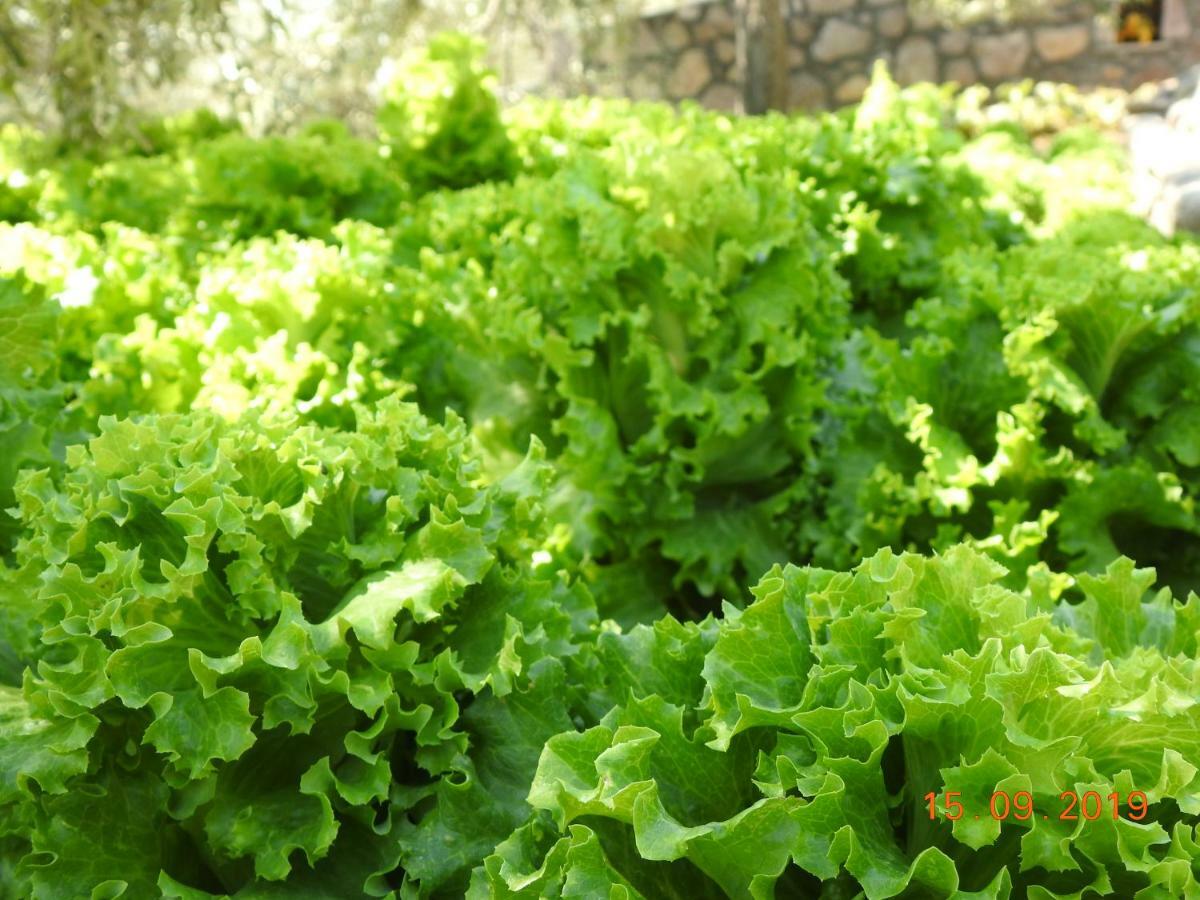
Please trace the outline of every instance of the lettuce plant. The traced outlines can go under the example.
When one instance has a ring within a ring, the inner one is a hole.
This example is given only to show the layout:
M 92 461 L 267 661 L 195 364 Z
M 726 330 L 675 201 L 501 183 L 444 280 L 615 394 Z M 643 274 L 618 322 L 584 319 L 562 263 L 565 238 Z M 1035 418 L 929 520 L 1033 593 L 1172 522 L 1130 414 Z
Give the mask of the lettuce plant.
M 61 478 L 27 469 L 16 487 L 23 532 L 4 577 L 5 637 L 27 667 L 21 685 L 3 686 L 3 832 L 26 853 L 6 878 L 9 891 L 47 897 L 118 896 L 231 894 L 287 879 L 288 890 L 320 892 L 333 879 L 349 892 L 386 893 L 399 864 L 408 882 L 430 887 L 453 882 L 525 816 L 521 742 L 530 772 L 543 738 L 570 726 L 565 709 L 550 702 L 591 614 L 588 598 L 549 571 L 534 574 L 529 557 L 541 549 L 540 499 L 545 473 L 537 448 L 504 482 L 484 487 L 462 422 L 434 425 L 409 405 L 389 401 L 357 411 L 354 429 L 334 431 L 257 417 L 231 424 L 207 413 L 102 421 L 98 436 L 69 450 Z
M 474 875 L 471 896 L 750 897 L 791 896 L 884 898 L 910 895 L 977 898 L 1192 897 L 1200 895 L 1196 865 L 1200 819 L 1200 705 L 1196 704 L 1200 599 L 1180 603 L 1163 591 L 1143 601 L 1154 574 L 1119 559 L 1101 576 L 1081 578 L 1082 603 L 1055 603 L 1001 587 L 1002 567 L 976 550 L 961 546 L 935 558 L 881 551 L 849 572 L 777 566 L 758 583 L 751 605 L 689 628 L 666 622 L 640 627 L 597 647 L 603 659 L 631 663 L 610 668 L 610 709 L 596 726 L 549 739 L 528 797 L 542 815 L 510 836 Z M 1069 800 L 1091 792 L 1104 800 L 1082 814 Z
M 398 165 L 409 182 L 419 191 L 441 188 L 461 189 L 481 182 L 508 179 L 515 173 L 517 157 L 501 117 L 500 106 L 493 91 L 495 78 L 483 63 L 484 47 L 480 41 L 462 34 L 442 34 L 434 37 L 427 47 L 408 54 L 385 89 L 377 116 L 380 139 L 388 157 Z
M 600 564 L 597 589 L 607 595 L 680 590 L 704 597 L 735 590 L 741 577 L 787 558 L 795 512 L 806 493 L 803 475 L 825 406 L 825 385 L 848 325 L 848 293 L 809 209 L 809 192 L 791 175 L 744 174 L 713 151 L 639 147 L 632 141 L 581 157 L 543 181 L 523 180 L 430 201 L 430 238 L 442 254 L 422 264 L 430 280 L 465 299 L 441 313 L 438 328 L 456 336 L 461 360 L 450 380 L 465 415 L 488 435 L 488 446 L 499 453 L 534 433 L 545 437 L 562 475 L 557 505 L 572 530 L 576 551 Z
M 205 114 L 151 124 L 89 157 L 7 126 L 0 136 L 0 896 L 26 898 L 515 897 L 1200 899 L 1200 526 L 1200 245 L 1162 237 L 1122 210 L 1126 172 L 1104 136 L 1076 128 L 1035 143 L 1030 132 L 1088 111 L 1078 98 L 1038 88 L 1001 92 L 1002 109 L 931 86 L 900 91 L 881 69 L 862 104 L 830 116 L 745 118 L 598 98 L 499 105 L 476 43 L 458 36 L 407 59 L 381 103 L 378 140 L 351 136 L 338 122 L 260 140 Z

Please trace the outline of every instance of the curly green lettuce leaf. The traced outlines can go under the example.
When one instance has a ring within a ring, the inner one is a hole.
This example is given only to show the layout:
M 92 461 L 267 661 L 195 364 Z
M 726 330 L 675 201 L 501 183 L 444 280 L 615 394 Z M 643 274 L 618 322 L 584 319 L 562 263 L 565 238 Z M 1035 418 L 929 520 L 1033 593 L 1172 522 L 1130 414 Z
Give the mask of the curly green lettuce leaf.
M 423 894 L 465 886 L 469 871 L 532 812 L 525 799 L 544 739 L 572 725 L 562 705 L 566 670 L 595 621 L 591 598 L 552 569 L 536 575 L 532 562 L 546 540 L 541 501 L 549 475 L 537 444 L 523 464 L 498 483 L 485 481 L 464 425 L 453 417 L 436 426 L 410 405 L 393 400 L 355 410 L 355 429 L 339 431 L 266 416 L 229 421 L 204 412 L 101 421 L 99 436 L 69 450 L 61 479 L 33 469 L 20 476 L 17 501 L 25 529 L 4 585 L 28 596 L 37 613 L 22 689 L 6 707 L 5 730 L 18 736 L 0 761 L 15 788 L 2 797 L 5 820 L 30 824 L 18 872 L 41 897 L 117 890 L 107 882 L 126 879 L 126 892 L 143 893 L 160 880 L 181 890 L 270 891 L 273 883 L 319 884 L 331 877 L 325 861 L 356 857 L 343 842 L 368 840 L 348 890 L 379 890 L 387 873 Z M 111 813 L 130 821 L 106 856 L 85 867 L 72 862 L 105 822 L 85 818 L 84 809 L 108 794 L 122 798 Z
M 565 876 L 568 850 L 593 832 L 600 845 L 610 886 L 652 884 L 664 865 L 697 895 L 759 897 L 787 889 L 887 898 L 915 891 L 943 897 L 1086 896 L 1089 891 L 1149 896 L 1164 882 L 1188 885 L 1188 873 L 1176 863 L 1200 815 L 1200 706 L 1195 702 L 1197 677 L 1195 597 L 1182 604 L 1165 592 L 1145 598 L 1154 575 L 1122 560 L 1100 578 L 1080 578 L 1086 602 L 1055 601 L 1004 586 L 1005 570 L 977 548 L 961 545 L 933 558 L 883 551 L 848 572 L 777 566 L 763 579 L 745 610 L 729 609 L 703 659 L 674 670 L 672 700 L 657 693 L 630 694 L 593 726 L 566 732 L 547 741 L 528 800 L 553 819 L 516 833 L 475 872 L 476 883 L 515 889 Z M 1060 819 L 1064 792 L 1099 794 L 1105 806 L 1100 818 Z M 992 816 L 990 806 L 995 794 L 1027 792 L 1037 815 Z M 1134 790 L 1146 794 L 1146 815 L 1133 817 L 1127 801 Z M 951 820 L 948 798 L 964 805 L 964 816 Z M 671 630 L 664 624 L 656 634 L 664 649 Z M 698 674 L 705 687 L 679 690 Z M 1117 793 L 1120 817 L 1108 809 Z

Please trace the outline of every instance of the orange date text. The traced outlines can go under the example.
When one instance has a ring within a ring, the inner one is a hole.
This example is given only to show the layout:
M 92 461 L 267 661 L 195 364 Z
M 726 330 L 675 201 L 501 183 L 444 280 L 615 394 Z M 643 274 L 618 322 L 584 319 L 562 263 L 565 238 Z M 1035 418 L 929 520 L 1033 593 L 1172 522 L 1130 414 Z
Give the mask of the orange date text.
M 1082 794 L 1069 790 L 1059 794 L 1059 802 L 1054 809 L 1035 809 L 1034 798 L 1030 792 L 1020 791 L 1010 794 L 1004 791 L 997 791 L 991 795 L 986 811 L 988 817 L 1001 821 L 1010 820 L 1025 821 L 1036 818 L 1069 821 L 1087 820 L 1092 821 L 1105 817 L 1138 821 L 1145 819 L 1148 811 L 1147 795 L 1141 791 L 1132 791 L 1125 795 L 1115 792 L 1104 794 L 1097 791 L 1087 791 Z M 965 817 L 978 819 L 984 816 L 985 810 L 966 810 L 959 791 L 947 791 L 942 793 L 930 792 L 924 796 L 930 820 L 940 818 L 956 821 Z

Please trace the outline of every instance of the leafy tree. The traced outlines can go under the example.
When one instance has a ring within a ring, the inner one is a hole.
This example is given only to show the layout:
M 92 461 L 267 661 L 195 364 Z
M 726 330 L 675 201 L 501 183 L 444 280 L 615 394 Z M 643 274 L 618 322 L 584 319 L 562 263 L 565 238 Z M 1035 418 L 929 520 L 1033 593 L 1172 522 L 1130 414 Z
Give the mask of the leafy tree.
M 37 127 L 60 134 L 69 145 L 85 145 L 129 131 L 139 141 L 137 122 L 158 113 L 208 104 L 255 132 L 292 130 L 315 118 L 337 117 L 358 133 L 373 132 L 376 101 L 372 90 L 391 75 L 389 63 L 449 28 L 487 39 L 501 81 L 553 94 L 574 94 L 587 87 L 584 47 L 632 12 L 637 0 L 348 0 L 334 4 L 279 0 L 271 5 L 237 0 L 14 0 L 0 5 L 0 108 Z
M 66 141 L 87 142 L 110 127 L 126 109 L 129 97 L 139 90 L 167 83 L 182 72 L 195 49 L 227 26 L 228 0 L 15 0 L 0 6 L 0 88 L 27 117 L 44 120 L 37 124 L 58 124 Z

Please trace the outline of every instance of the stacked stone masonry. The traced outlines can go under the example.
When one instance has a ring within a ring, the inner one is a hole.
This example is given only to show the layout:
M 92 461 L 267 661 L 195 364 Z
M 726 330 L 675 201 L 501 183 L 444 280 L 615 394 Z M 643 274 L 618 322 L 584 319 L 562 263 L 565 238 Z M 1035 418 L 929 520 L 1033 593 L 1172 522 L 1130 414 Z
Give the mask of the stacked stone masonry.
M 1112 23 L 1096 16 L 1095 8 L 1082 3 L 1056 6 L 1035 22 L 976 24 L 966 28 L 947 28 L 932 17 L 912 10 L 906 0 L 785 0 L 788 35 L 789 97 L 793 108 L 828 108 L 855 102 L 862 96 L 875 60 L 885 60 L 899 83 L 928 81 L 994 84 L 1026 78 L 1074 83 L 1082 87 L 1107 86 L 1130 88 L 1167 77 L 1200 60 L 1200 0 L 1164 0 L 1163 38 L 1148 44 L 1116 43 Z M 640 19 L 627 61 L 630 93 L 639 99 L 696 100 L 709 107 L 736 111 L 744 94 L 736 58 L 734 0 L 711 0 L 684 5 Z

